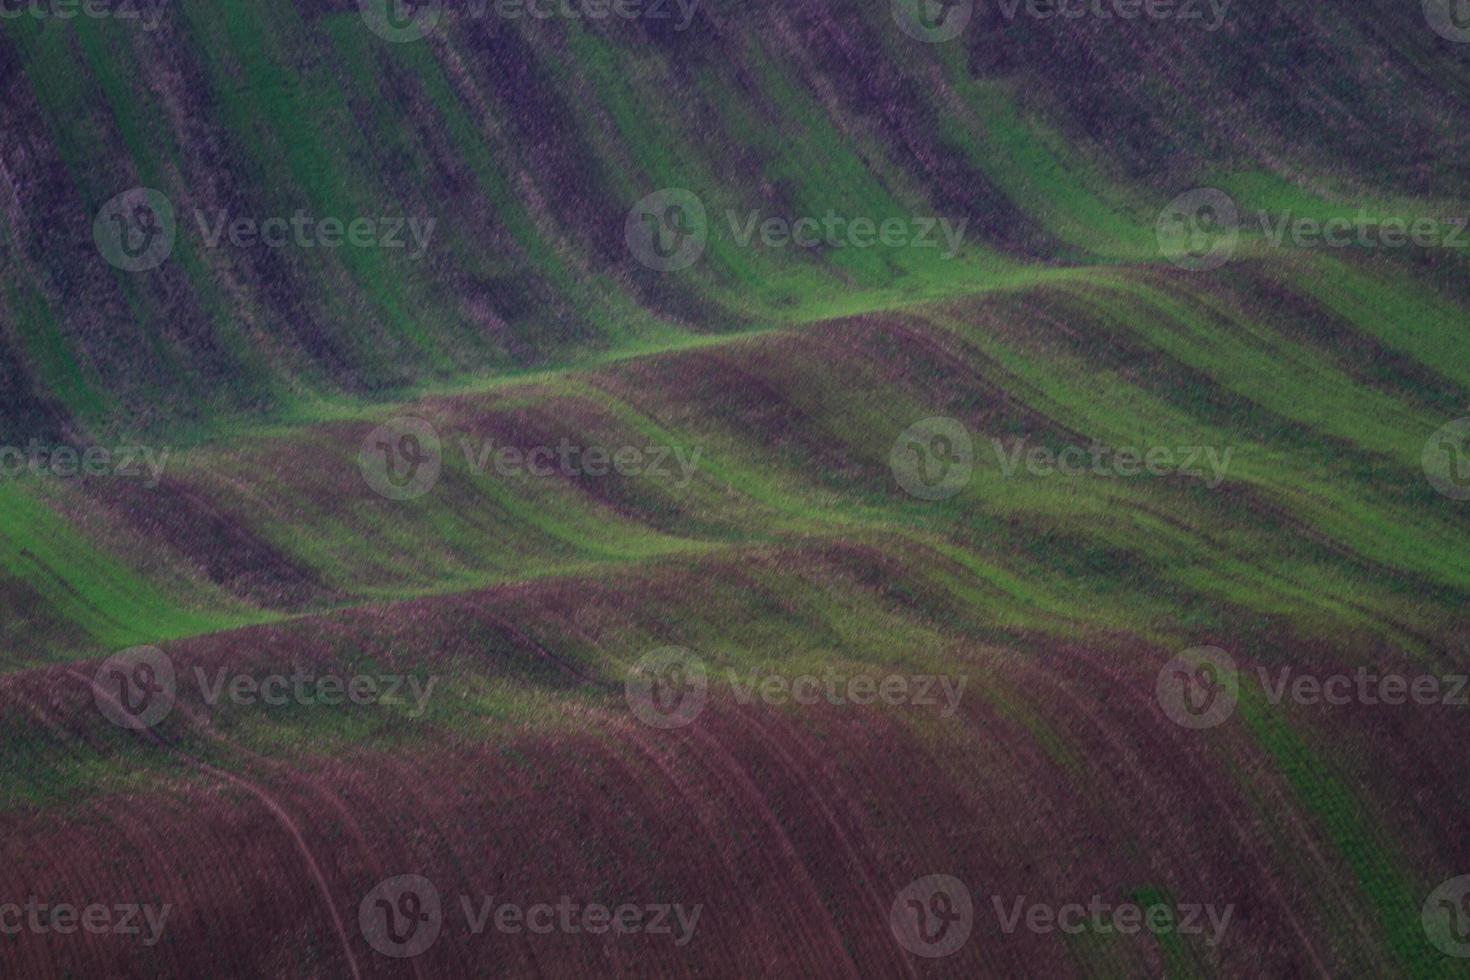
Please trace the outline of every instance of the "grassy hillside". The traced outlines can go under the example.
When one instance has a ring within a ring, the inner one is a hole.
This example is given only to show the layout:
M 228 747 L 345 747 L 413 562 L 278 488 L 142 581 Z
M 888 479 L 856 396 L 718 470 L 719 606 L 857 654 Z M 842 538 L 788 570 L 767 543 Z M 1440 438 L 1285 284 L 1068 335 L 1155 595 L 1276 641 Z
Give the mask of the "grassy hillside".
M 1455 976 L 1462 968 L 1425 926 L 1436 886 L 1463 874 L 1470 783 L 1459 769 L 1464 705 L 1300 704 L 1272 692 L 1277 675 L 1455 677 L 1470 669 L 1464 610 L 1470 597 L 1469 477 L 1448 471 L 1470 401 L 1469 48 L 1435 32 L 1418 4 L 1263 3 L 1205 23 L 1036 19 L 983 3 L 957 38 L 926 44 L 885 4 L 673 4 L 672 21 L 505 18 L 449 2 L 426 37 L 395 43 L 352 3 L 173 1 L 152 27 L 112 17 L 0 19 L 0 73 L 9 80 L 0 140 L 0 446 L 105 451 L 104 473 L 24 472 L 0 452 L 0 907 L 9 900 L 170 901 L 173 919 L 157 945 L 52 932 L 0 936 L 0 959 L 14 975 L 587 976 Z M 415 959 L 385 957 L 357 920 L 365 894 L 398 873 L 433 879 L 449 907 L 460 894 L 702 903 L 694 942 L 448 934 Z M 1098 894 L 1118 903 L 1231 906 L 1222 937 L 1003 929 L 992 895 L 1059 905 Z M 977 904 L 970 941 L 943 959 L 916 955 L 891 928 L 890 908 L 909 883 L 935 873 L 967 881 Z M 423 704 L 264 704 L 211 696 L 207 679 L 304 675 L 408 677 Z M 964 690 L 948 713 L 907 704 L 751 699 L 761 677 L 938 676 Z M 114 653 L 157 646 L 177 676 L 177 703 L 145 731 L 118 726 L 95 685 Z M 650 650 L 687 649 L 709 673 L 708 708 L 670 731 L 642 723 L 629 686 Z M 1239 672 L 1234 712 L 1202 731 L 1172 720 L 1164 685 L 1181 650 L 1219 647 Z M 1191 223 L 1170 223 L 1180 196 L 1202 187 L 1237 210 L 1234 235 Z

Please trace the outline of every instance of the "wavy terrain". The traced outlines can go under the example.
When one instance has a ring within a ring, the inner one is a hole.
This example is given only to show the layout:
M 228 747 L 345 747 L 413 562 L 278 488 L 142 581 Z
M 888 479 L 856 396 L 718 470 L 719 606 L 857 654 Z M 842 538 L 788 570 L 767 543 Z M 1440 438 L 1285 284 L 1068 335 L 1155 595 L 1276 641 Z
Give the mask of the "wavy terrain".
M 1470 781 L 1463 772 L 1470 601 L 1470 31 L 1452 2 L 1180 4 L 1155 17 L 1035 16 L 1025 3 L 647 3 L 638 17 L 509 16 L 502 4 L 455 0 L 410 11 L 350 0 L 170 1 L 65 18 L 45 6 L 6 8 L 0 39 L 0 568 L 0 971 L 9 976 L 834 976 L 1463 976 L 1470 953 Z M 668 933 L 560 924 L 541 932 L 486 913 L 567 901 L 672 909 Z M 57 905 L 138 910 L 136 931 L 46 918 Z M 1158 928 L 1077 911 L 1090 903 L 1176 917 Z

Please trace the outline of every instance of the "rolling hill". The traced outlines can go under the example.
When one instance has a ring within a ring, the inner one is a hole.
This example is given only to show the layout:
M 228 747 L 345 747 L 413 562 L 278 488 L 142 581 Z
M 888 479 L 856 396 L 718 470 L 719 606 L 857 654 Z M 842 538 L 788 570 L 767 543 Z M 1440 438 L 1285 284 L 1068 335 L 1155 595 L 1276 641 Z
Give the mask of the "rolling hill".
M 461 0 L 407 10 L 363 0 L 178 1 L 65 18 L 38 6 L 0 20 L 0 415 L 0 961 L 13 976 L 1458 976 L 1470 951 L 1470 781 L 1463 773 L 1470 510 L 1470 35 L 1449 3 L 1158 4 L 1151 16 L 1045 15 L 1034 3 L 622 3 L 604 17 Z M 511 927 L 484 910 L 560 902 L 673 908 L 670 932 Z M 27 902 L 168 910 L 151 933 L 22 924 Z M 1147 929 L 1088 904 L 1173 916 Z

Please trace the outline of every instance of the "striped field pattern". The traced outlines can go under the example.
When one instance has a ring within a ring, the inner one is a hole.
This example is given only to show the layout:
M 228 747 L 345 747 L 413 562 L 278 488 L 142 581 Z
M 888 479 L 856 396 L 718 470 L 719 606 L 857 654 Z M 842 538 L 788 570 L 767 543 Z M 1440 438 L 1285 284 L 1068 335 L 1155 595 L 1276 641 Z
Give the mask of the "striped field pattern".
M 0 11 L 0 690 L 0 975 L 23 977 L 977 977 L 1454 977 L 1470 973 L 1470 689 L 1470 12 L 1460 0 L 1147 4 L 1159 16 L 1038 15 L 1036 2 L 627 0 L 640 16 L 569 17 L 566 6 L 447 0 L 412 10 L 384 0 L 106 0 L 65 18 L 53 0 Z M 699 907 L 686 931 L 513 927 L 482 908 L 578 904 Z M 157 931 L 62 926 L 27 906 L 168 909 Z M 699 681 L 690 717 L 641 687 L 654 652 L 673 649 Z M 430 883 L 442 910 L 425 919 L 380 884 L 403 875 Z M 371 695 L 325 697 L 317 679 L 372 679 Z M 1173 916 L 1144 928 L 1094 906 Z

